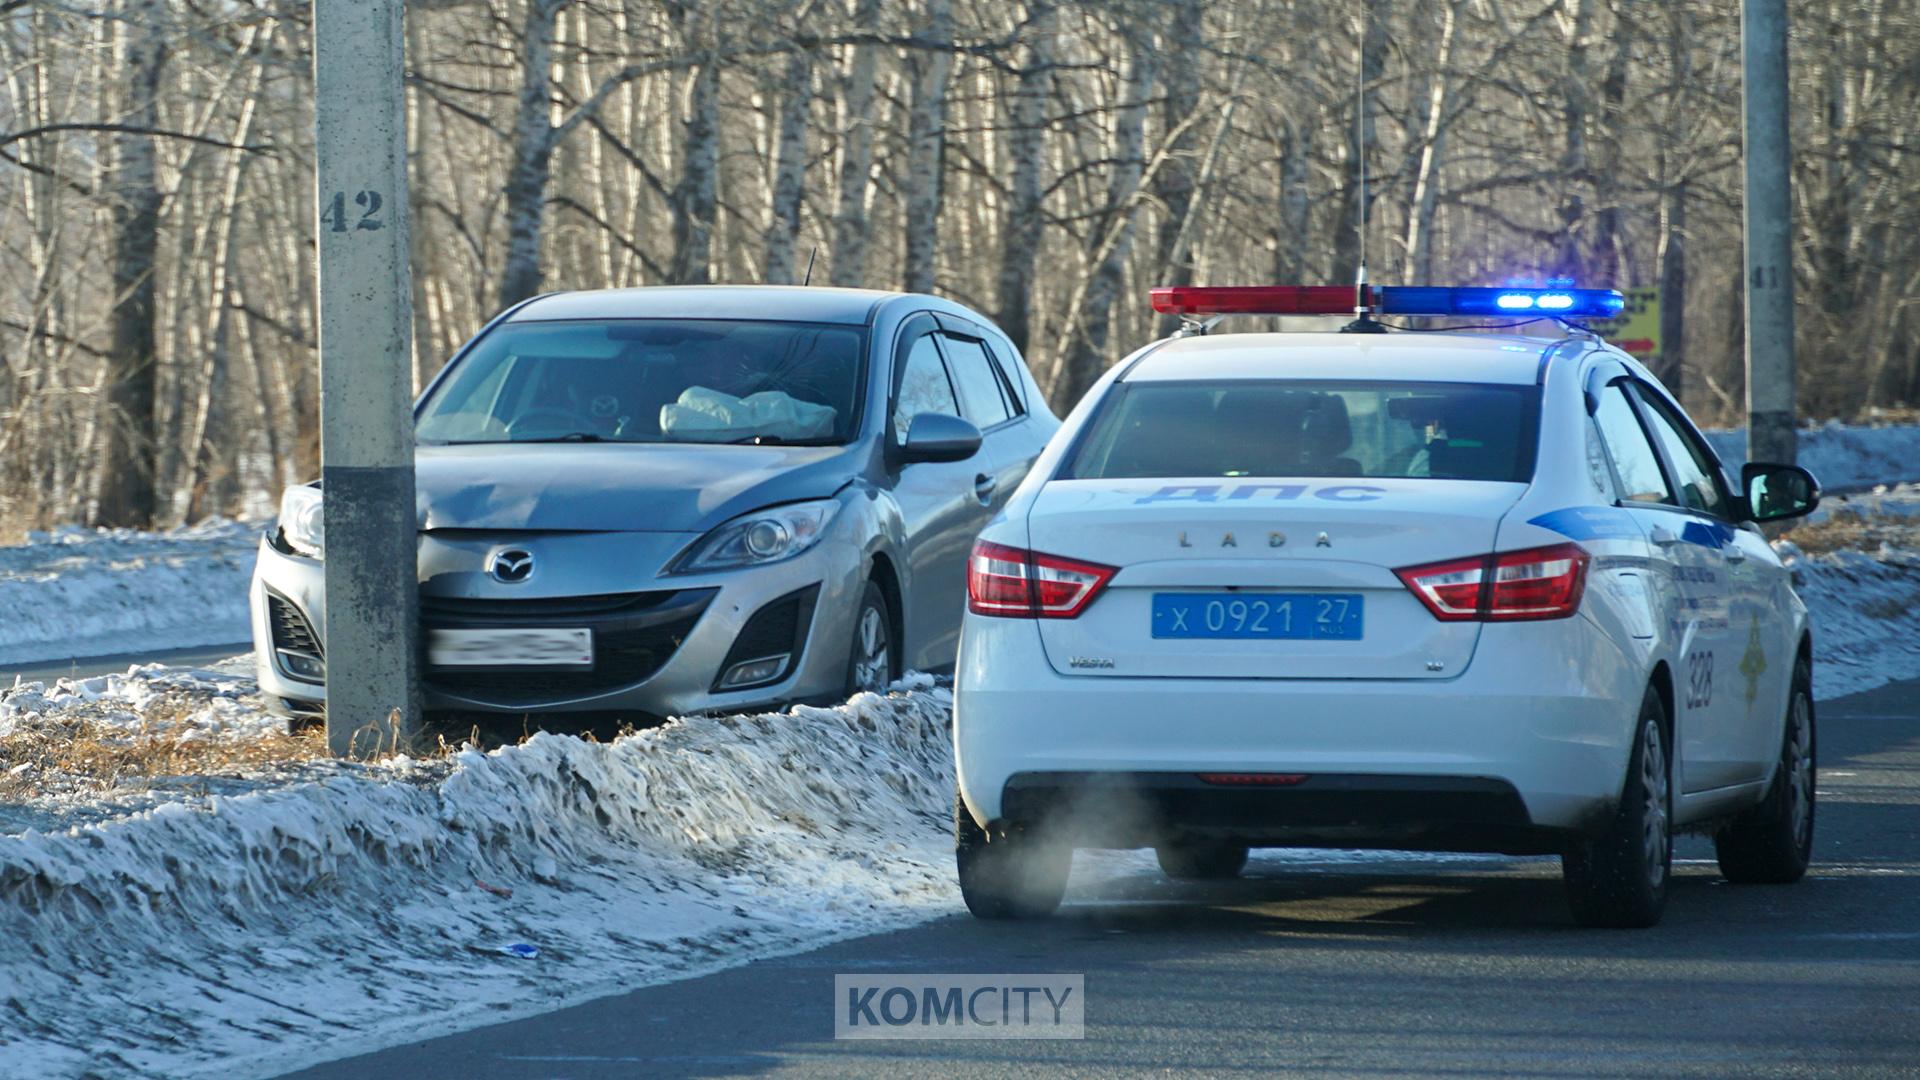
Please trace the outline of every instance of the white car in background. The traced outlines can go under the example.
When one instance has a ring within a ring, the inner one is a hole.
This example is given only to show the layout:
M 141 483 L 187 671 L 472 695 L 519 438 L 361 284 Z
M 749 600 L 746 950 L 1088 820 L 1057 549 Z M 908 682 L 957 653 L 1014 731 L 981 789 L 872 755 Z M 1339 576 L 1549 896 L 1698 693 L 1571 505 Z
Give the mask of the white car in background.
M 1686 414 L 1640 363 L 1580 330 L 1559 338 L 1431 332 L 1191 335 L 1149 345 L 1117 365 L 1081 402 L 974 549 L 956 678 L 957 868 L 968 907 L 982 917 L 1045 915 L 1061 902 L 1073 847 L 1153 847 L 1173 878 L 1232 877 L 1255 846 L 1315 846 L 1560 854 L 1574 917 L 1584 925 L 1652 925 L 1664 906 L 1676 830 L 1711 831 L 1724 875 L 1734 882 L 1793 882 L 1809 863 L 1814 807 L 1814 732 L 1808 613 L 1755 522 L 1806 514 L 1819 499 L 1812 475 L 1792 466 L 1748 464 L 1734 486 Z M 1258 290 L 1191 290 L 1186 312 L 1259 310 Z

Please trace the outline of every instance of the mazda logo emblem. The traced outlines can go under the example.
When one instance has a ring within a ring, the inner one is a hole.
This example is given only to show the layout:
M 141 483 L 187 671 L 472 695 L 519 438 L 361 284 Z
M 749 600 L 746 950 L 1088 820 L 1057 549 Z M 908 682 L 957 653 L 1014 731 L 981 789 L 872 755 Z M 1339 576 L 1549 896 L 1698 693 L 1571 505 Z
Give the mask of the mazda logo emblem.
M 503 583 L 518 583 L 526 581 L 532 574 L 534 567 L 534 560 L 531 553 L 523 549 L 514 548 L 497 551 L 491 557 L 488 569 L 489 574 L 496 580 Z

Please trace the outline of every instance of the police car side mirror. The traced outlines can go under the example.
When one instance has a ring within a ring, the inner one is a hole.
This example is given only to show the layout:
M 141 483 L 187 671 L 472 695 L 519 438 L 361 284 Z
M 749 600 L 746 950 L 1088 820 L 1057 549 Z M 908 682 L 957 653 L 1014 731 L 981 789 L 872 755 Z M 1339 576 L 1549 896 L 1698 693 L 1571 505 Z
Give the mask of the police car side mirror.
M 1748 519 L 1757 522 L 1779 521 L 1805 515 L 1815 509 L 1819 501 L 1820 491 L 1817 481 L 1809 471 L 1794 465 L 1759 463 L 1746 463 L 1742 469 L 1742 489 L 1745 499 Z
M 912 417 L 901 453 L 903 463 L 930 462 L 955 462 L 968 459 L 978 452 L 982 443 L 982 433 L 974 424 L 960 417 L 938 413 L 921 413 Z

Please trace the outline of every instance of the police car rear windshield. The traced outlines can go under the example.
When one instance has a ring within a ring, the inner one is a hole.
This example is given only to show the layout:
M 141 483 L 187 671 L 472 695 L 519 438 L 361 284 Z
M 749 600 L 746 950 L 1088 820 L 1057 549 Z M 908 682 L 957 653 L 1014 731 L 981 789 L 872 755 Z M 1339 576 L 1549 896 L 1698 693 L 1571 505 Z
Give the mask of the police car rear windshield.
M 1290 381 L 1160 382 L 1121 384 L 1106 399 L 1059 475 L 1061 479 L 1248 477 L 1354 477 L 1527 482 L 1531 477 L 1535 459 L 1538 390 L 1531 386 L 1434 383 L 1315 382 Z

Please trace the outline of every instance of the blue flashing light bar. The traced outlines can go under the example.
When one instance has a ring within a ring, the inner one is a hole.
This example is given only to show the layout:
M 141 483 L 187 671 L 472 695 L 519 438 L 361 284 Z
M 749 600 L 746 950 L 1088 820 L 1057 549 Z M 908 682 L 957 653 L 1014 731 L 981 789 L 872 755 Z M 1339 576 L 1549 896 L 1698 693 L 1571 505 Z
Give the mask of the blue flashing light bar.
M 1624 297 L 1616 290 L 1547 288 L 1427 287 L 1380 287 L 1372 291 L 1378 313 L 1393 315 L 1536 316 L 1572 318 L 1610 318 L 1618 315 L 1624 307 Z
M 1615 289 L 1363 286 L 1358 290 L 1346 287 L 1253 286 L 1243 287 L 1159 287 L 1152 291 L 1152 306 L 1157 312 L 1187 315 L 1260 314 L 1272 315 L 1353 314 L 1363 309 L 1368 314 L 1418 316 L 1609 318 L 1619 315 L 1625 300 Z

